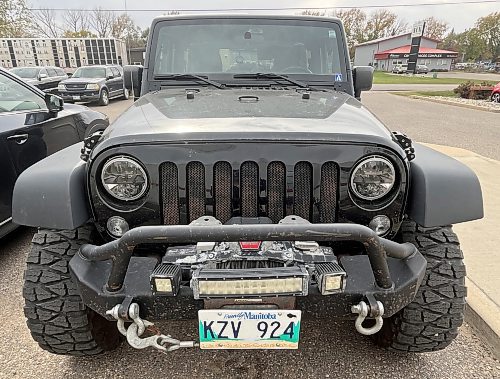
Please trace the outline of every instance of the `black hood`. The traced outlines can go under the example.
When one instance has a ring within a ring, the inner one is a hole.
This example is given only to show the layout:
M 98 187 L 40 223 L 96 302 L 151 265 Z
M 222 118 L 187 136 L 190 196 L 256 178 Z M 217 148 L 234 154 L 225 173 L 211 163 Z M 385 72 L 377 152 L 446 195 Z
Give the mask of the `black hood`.
M 305 94 L 303 90 L 287 89 L 266 89 L 239 88 L 237 89 L 202 89 L 198 92 L 192 91 L 190 97 L 185 89 L 169 89 L 147 94 L 138 100 L 105 131 L 102 141 L 95 149 L 94 154 L 114 145 L 133 143 L 161 143 L 168 142 L 253 140 L 274 141 L 307 141 L 364 143 L 381 144 L 399 150 L 393 139 L 390 131 L 370 112 L 358 101 L 349 95 L 342 92 L 330 91 L 313 91 Z

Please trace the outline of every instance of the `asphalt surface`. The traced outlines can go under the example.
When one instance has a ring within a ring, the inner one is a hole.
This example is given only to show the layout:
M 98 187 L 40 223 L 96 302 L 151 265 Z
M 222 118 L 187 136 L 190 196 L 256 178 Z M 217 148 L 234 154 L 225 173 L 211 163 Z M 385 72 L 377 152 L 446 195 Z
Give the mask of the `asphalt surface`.
M 500 115 L 496 113 L 435 103 L 423 100 L 417 100 L 385 92 L 364 92 L 362 96 L 362 102 L 382 121 L 393 131 L 402 131 L 415 141 L 463 148 L 493 159 L 500 160 Z
M 151 378 L 179 377 L 190 378 L 280 378 L 284 377 L 321 378 L 455 378 L 500 378 L 500 363 L 494 359 L 491 353 L 467 325 L 462 327 L 458 338 L 444 351 L 429 354 L 411 355 L 390 353 L 373 346 L 369 339 L 355 332 L 353 322 L 336 322 L 332 320 L 307 320 L 303 324 L 299 351 L 202 351 L 195 349 L 188 349 L 165 355 L 150 350 L 137 351 L 124 344 L 117 351 L 93 358 L 75 358 L 53 355 L 41 350 L 31 338 L 26 327 L 22 309 L 23 305 L 22 295 L 23 271 L 33 229 L 21 228 L 0 242 L 0 319 L 4 326 L 0 327 L 0 378 L 128 378 L 132 377 Z M 452 126 L 446 119 L 455 120 L 453 113 L 457 111 L 456 107 L 449 109 L 442 105 L 418 102 L 388 94 L 380 93 L 365 95 L 365 103 L 388 124 L 403 125 L 409 113 L 424 108 L 423 112 L 434 112 L 435 119 L 430 127 L 425 127 L 426 120 L 411 116 L 411 125 L 403 129 L 418 140 L 439 143 L 435 138 L 446 139 L 447 130 Z M 181 339 L 196 339 L 197 323 L 193 320 L 159 324 L 162 331 Z M 96 108 L 105 112 L 113 119 L 123 111 L 132 102 L 114 101 L 109 106 Z M 476 123 L 476 129 L 471 129 L 462 122 L 455 124 L 455 133 L 467 130 L 477 132 L 477 128 L 486 127 L 488 120 Z M 466 110 L 465 118 L 487 117 L 488 113 Z M 480 133 L 474 148 L 480 149 L 487 145 L 488 139 Z M 414 103 L 400 103 L 407 100 Z M 397 111 L 401 107 L 407 111 Z M 426 109 L 435 106 L 439 109 Z M 448 138 L 449 143 L 456 141 Z M 425 136 L 431 132 L 434 136 Z

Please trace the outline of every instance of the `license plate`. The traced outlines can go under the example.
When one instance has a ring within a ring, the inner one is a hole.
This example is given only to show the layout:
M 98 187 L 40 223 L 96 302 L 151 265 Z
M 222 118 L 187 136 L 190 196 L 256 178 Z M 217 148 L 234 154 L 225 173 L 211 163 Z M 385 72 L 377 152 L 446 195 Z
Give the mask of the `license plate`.
M 200 310 L 198 314 L 199 318 L 200 349 L 297 349 L 299 341 L 301 311 L 297 310 Z
M 73 100 L 81 100 L 81 96 L 72 96 Z

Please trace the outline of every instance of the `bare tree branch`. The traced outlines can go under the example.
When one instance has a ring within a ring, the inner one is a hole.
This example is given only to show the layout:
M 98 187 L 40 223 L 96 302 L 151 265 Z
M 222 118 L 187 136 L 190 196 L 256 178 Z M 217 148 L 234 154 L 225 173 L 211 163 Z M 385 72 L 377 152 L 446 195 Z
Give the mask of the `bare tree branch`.
M 96 33 L 98 37 L 108 37 L 112 34 L 113 24 L 115 20 L 115 16 L 112 12 L 104 10 L 100 7 L 93 9 L 90 15 L 89 23 Z
M 72 32 L 77 33 L 83 30 L 89 30 L 89 14 L 81 10 L 77 10 L 67 9 L 63 15 L 64 24 L 65 30 Z
M 47 8 L 46 8 L 35 11 L 32 12 L 33 18 L 35 22 L 35 27 L 38 33 L 46 37 L 51 38 L 55 38 L 59 36 L 61 30 L 60 26 L 56 23 L 56 14 L 54 10 Z

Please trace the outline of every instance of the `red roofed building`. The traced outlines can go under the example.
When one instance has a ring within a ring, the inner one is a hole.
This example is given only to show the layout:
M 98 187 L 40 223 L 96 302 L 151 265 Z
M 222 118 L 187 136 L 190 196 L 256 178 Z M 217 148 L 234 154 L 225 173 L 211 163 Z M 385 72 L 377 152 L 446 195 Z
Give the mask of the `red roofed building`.
M 411 34 L 407 33 L 401 35 L 378 39 L 360 44 L 355 47 L 355 56 L 354 65 L 373 65 L 377 70 L 390 71 L 397 65 L 406 64 L 408 59 L 410 50 Z M 458 57 L 458 52 L 438 49 L 437 45 L 440 41 L 423 36 L 421 43 L 417 64 L 426 65 L 431 70 L 450 70 L 452 62 Z

